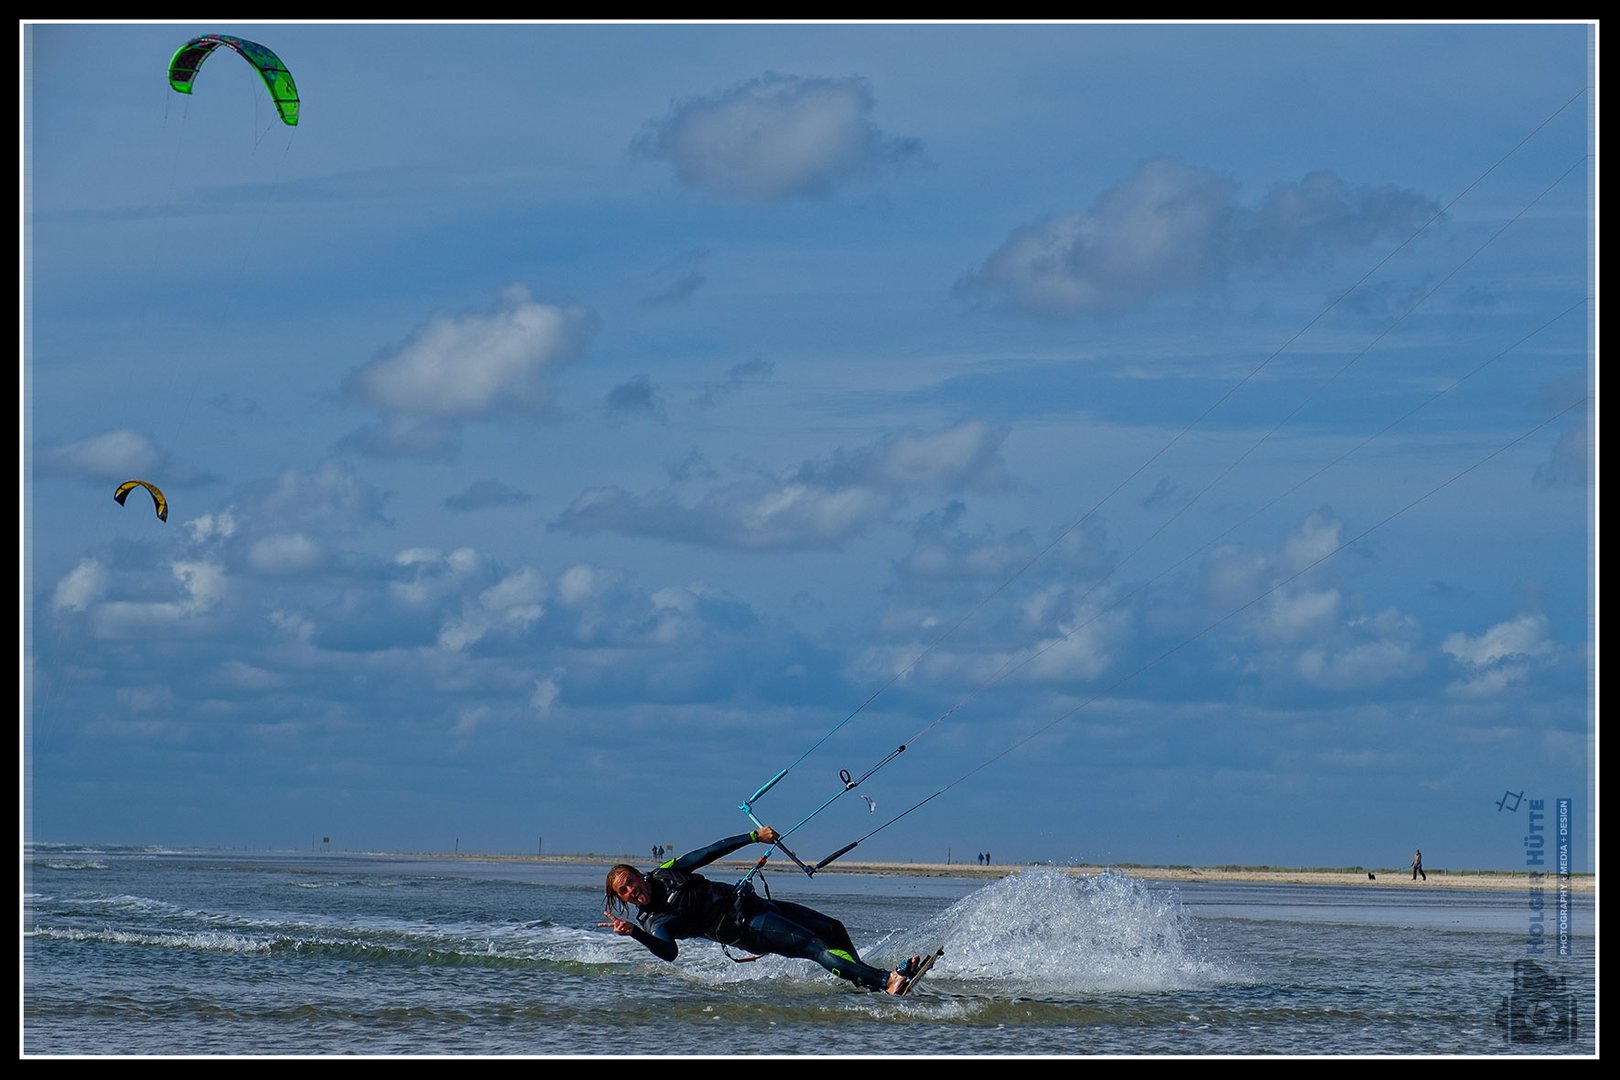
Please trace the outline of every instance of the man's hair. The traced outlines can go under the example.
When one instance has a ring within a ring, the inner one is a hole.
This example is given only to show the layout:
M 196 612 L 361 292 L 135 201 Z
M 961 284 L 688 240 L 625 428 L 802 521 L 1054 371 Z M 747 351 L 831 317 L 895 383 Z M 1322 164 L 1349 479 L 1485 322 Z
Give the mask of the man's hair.
M 608 902 L 617 909 L 629 911 L 624 901 L 619 898 L 615 890 L 613 882 L 626 873 L 641 873 L 637 868 L 629 864 L 619 863 L 610 868 L 605 879 L 605 891 Z

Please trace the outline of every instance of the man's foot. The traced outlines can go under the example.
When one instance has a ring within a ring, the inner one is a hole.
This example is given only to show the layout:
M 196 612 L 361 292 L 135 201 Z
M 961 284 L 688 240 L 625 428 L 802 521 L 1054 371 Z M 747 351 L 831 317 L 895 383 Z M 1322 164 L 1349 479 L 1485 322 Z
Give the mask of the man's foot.
M 890 973 L 886 986 L 886 993 L 897 996 L 903 994 L 909 982 L 917 973 L 923 964 L 923 956 L 913 956 L 894 971 Z

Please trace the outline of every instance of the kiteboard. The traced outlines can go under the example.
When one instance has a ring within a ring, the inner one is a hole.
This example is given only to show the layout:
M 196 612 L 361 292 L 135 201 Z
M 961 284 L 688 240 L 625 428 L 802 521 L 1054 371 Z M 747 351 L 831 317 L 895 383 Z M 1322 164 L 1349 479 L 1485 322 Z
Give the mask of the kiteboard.
M 895 996 L 903 996 L 909 993 L 916 984 L 931 968 L 943 954 L 943 947 L 939 947 L 931 954 L 923 957 L 915 970 L 905 977 L 897 991 Z

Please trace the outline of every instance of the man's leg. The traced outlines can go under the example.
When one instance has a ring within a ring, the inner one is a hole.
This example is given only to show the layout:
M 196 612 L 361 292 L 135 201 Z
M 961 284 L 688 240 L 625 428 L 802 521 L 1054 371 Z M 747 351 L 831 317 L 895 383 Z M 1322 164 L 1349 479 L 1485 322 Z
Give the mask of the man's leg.
M 756 953 L 768 953 L 814 961 L 830 972 L 866 988 L 880 990 L 887 989 L 890 973 L 863 963 L 852 948 L 846 949 L 825 940 L 781 911 L 771 902 L 766 902 L 764 906 L 749 916 L 743 927 L 744 932 L 738 945 Z

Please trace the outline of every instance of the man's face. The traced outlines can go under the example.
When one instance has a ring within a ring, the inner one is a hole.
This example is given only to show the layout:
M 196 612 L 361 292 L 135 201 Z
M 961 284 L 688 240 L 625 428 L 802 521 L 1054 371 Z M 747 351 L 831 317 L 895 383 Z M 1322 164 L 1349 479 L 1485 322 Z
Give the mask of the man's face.
M 615 886 L 615 894 L 620 900 L 640 907 L 646 905 L 651 898 L 646 879 L 640 872 L 631 870 L 621 874 Z

